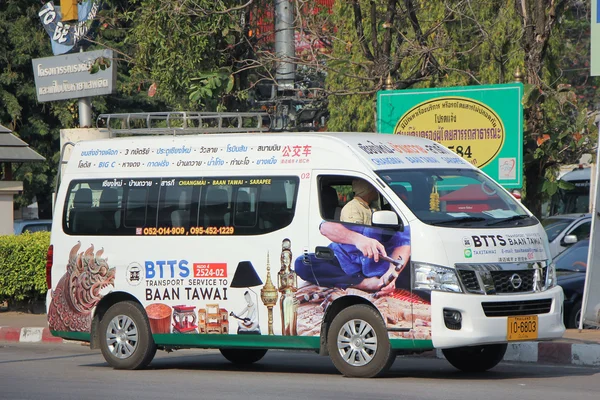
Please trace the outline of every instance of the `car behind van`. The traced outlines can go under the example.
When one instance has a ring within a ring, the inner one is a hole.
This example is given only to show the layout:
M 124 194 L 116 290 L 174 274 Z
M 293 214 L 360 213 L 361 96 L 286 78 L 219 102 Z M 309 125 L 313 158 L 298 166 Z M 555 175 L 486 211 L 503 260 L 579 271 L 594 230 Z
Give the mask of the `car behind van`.
M 21 234 L 25 232 L 30 232 L 30 233 L 43 231 L 48 232 L 51 230 L 52 220 L 50 219 L 33 219 L 31 220 L 15 220 L 13 225 L 14 229 L 14 234 L 17 235 Z

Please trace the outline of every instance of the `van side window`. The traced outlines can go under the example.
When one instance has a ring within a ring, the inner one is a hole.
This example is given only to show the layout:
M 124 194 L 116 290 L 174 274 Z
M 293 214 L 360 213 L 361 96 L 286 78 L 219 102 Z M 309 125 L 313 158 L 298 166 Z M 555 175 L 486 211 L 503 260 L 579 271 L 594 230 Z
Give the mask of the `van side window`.
M 290 224 L 294 216 L 299 181 L 298 177 L 214 177 L 152 178 L 72 181 L 69 187 L 63 215 L 63 228 L 65 233 L 74 235 L 260 235 L 282 229 Z
M 125 205 L 124 212 L 124 222 L 122 232 L 125 234 L 144 234 L 140 230 L 149 227 L 156 227 L 159 189 L 160 183 L 158 179 L 150 179 L 142 178 L 140 179 L 128 179 L 123 182 L 128 184 L 124 191 L 124 201 Z
M 66 234 L 87 235 L 130 235 L 141 234 L 140 229 L 146 227 L 155 227 L 159 186 L 159 181 L 155 179 L 116 179 L 111 180 L 86 180 L 72 181 L 68 190 L 63 217 L 63 228 Z
M 352 182 L 355 177 L 347 176 L 322 175 L 318 177 L 319 187 L 319 205 L 321 216 L 324 220 L 340 221 L 340 216 L 342 208 L 353 198 L 354 194 L 352 190 Z
M 352 186 L 352 182 L 357 177 L 347 176 L 323 175 L 318 177 L 319 193 L 319 209 L 323 220 L 336 221 L 341 221 L 341 211 L 344 206 L 354 198 L 354 194 Z M 384 196 L 379 193 L 378 199 L 371 203 L 371 208 L 392 210 L 391 205 Z
M 179 227 L 188 228 L 196 225 L 198 209 L 198 201 L 201 187 L 185 185 L 186 181 L 178 178 L 163 178 L 161 182 L 159 205 L 158 206 L 158 227 Z

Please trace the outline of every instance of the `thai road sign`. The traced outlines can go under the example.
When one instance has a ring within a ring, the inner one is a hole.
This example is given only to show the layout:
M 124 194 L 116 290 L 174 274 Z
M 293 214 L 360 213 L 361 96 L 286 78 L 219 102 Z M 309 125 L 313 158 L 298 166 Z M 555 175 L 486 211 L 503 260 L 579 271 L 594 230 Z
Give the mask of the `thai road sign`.
M 377 129 L 379 133 L 401 134 L 428 138 L 441 143 L 481 169 L 506 188 L 522 188 L 523 166 L 523 110 L 522 105 L 523 85 L 519 83 L 508 84 L 428 89 L 384 91 L 378 93 L 377 104 Z

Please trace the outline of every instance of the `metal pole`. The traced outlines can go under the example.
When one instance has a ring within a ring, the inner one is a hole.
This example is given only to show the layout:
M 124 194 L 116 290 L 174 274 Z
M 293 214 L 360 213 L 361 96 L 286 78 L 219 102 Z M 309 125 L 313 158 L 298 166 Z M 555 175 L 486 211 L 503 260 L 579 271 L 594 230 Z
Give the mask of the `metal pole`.
M 295 56 L 294 19 L 294 11 L 290 0 L 275 0 L 275 52 L 278 59 L 276 74 L 276 78 L 279 92 L 294 89 L 295 71 L 295 65 L 292 60 Z
M 91 101 L 89 97 L 88 97 L 78 99 L 79 126 L 81 128 L 92 127 L 92 120 Z M 80 48 L 80 53 L 83 53 L 83 48 Z
M 91 101 L 89 97 L 87 97 L 78 99 L 79 124 L 80 128 L 86 128 L 92 126 L 92 118 Z

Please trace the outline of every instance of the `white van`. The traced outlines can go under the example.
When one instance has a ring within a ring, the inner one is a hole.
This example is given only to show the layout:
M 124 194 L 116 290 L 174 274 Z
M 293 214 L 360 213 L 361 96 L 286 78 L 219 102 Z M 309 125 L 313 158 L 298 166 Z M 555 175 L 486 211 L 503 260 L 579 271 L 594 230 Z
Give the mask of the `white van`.
M 559 339 L 565 330 L 562 317 L 563 291 L 557 284 L 546 236 L 538 220 L 497 183 L 445 147 L 428 140 L 405 136 L 357 133 L 246 133 L 122 137 L 76 143 L 58 189 L 48 260 L 48 319 L 53 335 L 88 342 L 94 348 L 100 348 L 108 364 L 119 369 L 139 369 L 150 363 L 157 349 L 214 348 L 235 364 L 260 361 L 268 349 L 309 349 L 330 356 L 337 369 L 346 376 L 371 377 L 384 373 L 397 355 L 440 348 L 450 363 L 462 371 L 485 371 L 497 365 L 511 341 Z M 341 222 L 341 210 L 353 195 L 353 183 L 366 182 L 377 189 L 371 224 Z

